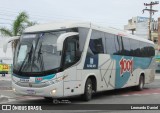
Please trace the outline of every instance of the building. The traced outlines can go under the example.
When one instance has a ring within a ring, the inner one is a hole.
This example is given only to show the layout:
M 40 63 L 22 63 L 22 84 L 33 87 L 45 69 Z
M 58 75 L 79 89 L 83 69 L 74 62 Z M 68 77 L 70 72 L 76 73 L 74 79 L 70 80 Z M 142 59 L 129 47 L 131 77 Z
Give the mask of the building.
M 158 19 L 158 45 L 160 45 L 160 16 Z M 159 48 L 159 50 L 160 50 L 160 49 Z
M 0 37 L 0 61 L 2 61 L 2 63 L 11 64 L 13 63 L 13 58 L 12 51 L 11 44 L 8 44 L 7 52 L 5 54 L 3 51 L 3 45 L 6 39 L 7 38 Z
M 149 23 L 149 18 L 145 17 L 142 17 L 139 16 L 135 17 L 131 17 L 133 18 L 128 20 L 128 25 L 126 25 L 124 26 L 124 30 L 128 30 L 132 32 L 132 34 L 137 35 L 143 38 L 148 39 L 149 39 L 149 28 L 148 21 Z M 152 18 L 152 22 L 150 26 L 152 27 L 150 27 L 151 31 L 151 40 L 155 42 L 156 43 L 158 43 L 158 21 L 156 21 L 153 19 Z

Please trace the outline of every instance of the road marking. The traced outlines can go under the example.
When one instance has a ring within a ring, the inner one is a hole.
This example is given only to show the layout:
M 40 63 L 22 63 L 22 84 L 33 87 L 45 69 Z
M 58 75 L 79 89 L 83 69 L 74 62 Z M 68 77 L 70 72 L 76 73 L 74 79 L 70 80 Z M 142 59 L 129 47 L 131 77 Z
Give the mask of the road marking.
M 123 96 L 127 96 L 125 97 L 130 96 L 141 96 L 154 95 L 160 95 L 160 93 L 155 93 L 151 94 L 139 94 L 127 95 L 123 94 L 125 95 L 120 95 Z
M 121 94 L 121 96 L 137 96 L 150 95 L 159 95 L 160 93 L 160 88 L 156 88 L 154 89 L 145 89 L 141 91 L 134 91 Z

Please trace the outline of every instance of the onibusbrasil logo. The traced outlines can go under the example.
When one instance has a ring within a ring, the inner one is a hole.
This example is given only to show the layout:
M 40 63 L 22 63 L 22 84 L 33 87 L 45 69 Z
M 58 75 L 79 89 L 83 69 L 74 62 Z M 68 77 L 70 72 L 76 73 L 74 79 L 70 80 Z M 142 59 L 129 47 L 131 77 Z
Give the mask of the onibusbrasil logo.
M 42 110 L 41 106 L 33 105 L 2 105 L 1 108 L 1 110 L 6 110 L 4 111 L 9 110 Z

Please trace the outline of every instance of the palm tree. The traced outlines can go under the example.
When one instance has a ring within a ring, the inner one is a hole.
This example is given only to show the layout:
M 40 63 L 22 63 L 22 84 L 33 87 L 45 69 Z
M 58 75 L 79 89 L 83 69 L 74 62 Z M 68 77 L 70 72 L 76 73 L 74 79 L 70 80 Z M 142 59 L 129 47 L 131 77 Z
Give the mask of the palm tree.
M 29 21 L 29 17 L 27 13 L 26 12 L 23 12 L 19 13 L 19 14 L 13 22 L 12 28 L 10 29 L 5 28 L 7 27 L 1 27 L 0 30 L 1 35 L 9 37 L 17 36 L 21 35 L 25 28 L 36 24 L 36 22 L 31 22 Z M 12 42 L 12 49 L 15 49 L 17 45 L 17 42 L 19 41 L 16 40 Z

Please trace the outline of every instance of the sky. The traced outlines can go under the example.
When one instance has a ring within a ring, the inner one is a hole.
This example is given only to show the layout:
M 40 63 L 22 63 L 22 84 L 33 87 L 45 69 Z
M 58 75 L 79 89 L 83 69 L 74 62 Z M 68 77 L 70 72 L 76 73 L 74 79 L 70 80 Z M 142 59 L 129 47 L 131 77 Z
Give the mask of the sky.
M 72 21 L 78 21 L 91 22 L 98 25 L 106 27 L 112 27 L 124 30 L 124 25 L 128 24 L 128 19 L 130 19 L 133 17 L 137 16 L 148 17 L 150 13 L 146 12 L 142 15 L 142 10 L 145 8 L 144 3 L 149 3 L 152 1 L 150 0 L 0 0 L 0 27 L 4 26 L 10 29 L 13 21 L 19 13 L 23 11 L 27 12 L 30 17 L 30 21 L 35 21 L 39 23 L 47 23 L 57 21 L 63 21 L 67 20 Z M 2 39 L 1 37 L 0 44 L 0 57 L 10 57 L 12 56 L 11 47 L 10 49 L 6 51 L 9 53 L 3 53 L 2 46 L 4 42 L 4 38 Z M 160 16 L 160 12 L 159 12 L 152 16 L 156 19 Z M 153 8 L 160 11 L 160 6 L 160 5 L 155 5 Z
M 128 23 L 128 19 L 130 19 L 133 17 L 137 16 L 148 17 L 150 13 L 146 12 L 143 15 L 141 10 L 145 8 L 144 3 L 148 3 L 152 1 L 150 0 L 0 0 L 0 27 L 3 26 L 10 28 L 12 22 L 18 14 L 18 13 L 22 11 L 26 11 L 29 15 L 31 21 L 35 21 L 39 23 L 48 23 L 48 22 L 69 20 L 80 21 L 91 22 L 101 26 L 108 27 L 112 27 L 116 28 L 123 29 L 126 24 Z M 160 12 L 158 12 L 153 15 L 153 16 L 156 20 L 160 16 Z M 160 6 L 160 5 L 154 5 L 153 8 L 160 11 Z

